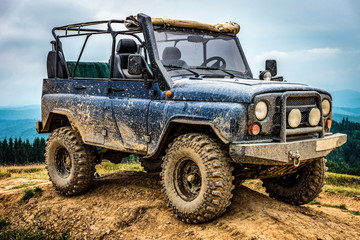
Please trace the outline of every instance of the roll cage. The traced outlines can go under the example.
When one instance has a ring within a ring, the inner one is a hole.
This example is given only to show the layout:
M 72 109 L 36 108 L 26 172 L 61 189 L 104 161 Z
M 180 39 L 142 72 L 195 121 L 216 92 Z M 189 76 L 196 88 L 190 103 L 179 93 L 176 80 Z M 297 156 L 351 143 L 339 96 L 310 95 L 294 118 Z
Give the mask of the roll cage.
M 140 13 L 136 17 L 132 16 L 127 17 L 125 20 L 109 20 L 86 22 L 66 25 L 53 28 L 52 31 L 55 41 L 52 41 L 53 47 L 56 52 L 55 69 L 55 78 L 58 78 L 59 66 L 59 51 L 63 55 L 62 45 L 60 39 L 64 38 L 82 36 L 86 36 L 74 68 L 69 76 L 70 78 L 74 78 L 75 73 L 88 40 L 92 35 L 105 34 L 110 34 L 112 38 L 112 50 L 110 60 L 113 64 L 115 58 L 116 38 L 119 35 L 130 35 L 135 38 L 141 43 L 140 46 L 144 48 L 145 59 L 148 59 L 153 72 L 154 82 L 158 82 L 161 90 L 168 90 L 172 88 L 174 84 L 170 76 L 160 60 L 155 38 L 154 30 L 164 30 L 194 32 L 204 33 L 213 35 L 224 34 L 235 37 L 238 46 L 244 61 L 247 75 L 252 78 L 252 74 L 245 57 L 239 41 L 235 36 L 236 31 L 232 30 L 225 32 L 223 30 L 215 31 L 217 30 L 200 29 L 196 26 L 193 28 L 187 27 L 171 26 L 165 22 L 163 25 L 153 25 L 151 16 Z M 114 24 L 124 24 L 127 30 L 114 30 Z M 110 64 L 110 78 L 112 78 L 114 73 L 114 65 Z M 143 33 L 144 41 L 142 41 L 138 35 L 136 34 Z M 200 27 L 207 26 L 213 27 L 216 25 L 210 25 L 204 24 Z

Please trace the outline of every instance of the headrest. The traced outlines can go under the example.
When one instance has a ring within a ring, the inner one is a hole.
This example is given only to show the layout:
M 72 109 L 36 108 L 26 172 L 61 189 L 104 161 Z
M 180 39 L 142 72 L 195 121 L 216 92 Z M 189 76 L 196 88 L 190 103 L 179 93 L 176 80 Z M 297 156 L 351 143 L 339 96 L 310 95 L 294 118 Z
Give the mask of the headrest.
M 119 53 L 137 53 L 138 49 L 138 47 L 136 43 L 133 39 L 120 39 L 117 45 L 116 52 Z
M 163 60 L 170 60 L 168 59 L 175 60 L 179 60 L 181 58 L 181 54 L 180 50 L 176 47 L 166 47 L 163 52 L 162 57 Z

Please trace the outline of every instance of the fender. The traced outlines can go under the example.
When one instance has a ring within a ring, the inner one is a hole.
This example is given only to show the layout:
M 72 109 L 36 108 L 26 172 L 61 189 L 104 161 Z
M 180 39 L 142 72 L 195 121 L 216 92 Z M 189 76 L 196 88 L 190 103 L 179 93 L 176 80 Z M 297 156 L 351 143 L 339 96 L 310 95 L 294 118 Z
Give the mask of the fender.
M 148 150 L 148 154 L 144 157 L 149 158 L 153 157 L 159 153 L 166 142 L 168 133 L 169 133 L 171 129 L 171 125 L 175 123 L 184 124 L 188 124 L 202 126 L 209 126 L 214 132 L 219 139 L 225 144 L 229 144 L 230 142 L 222 135 L 220 130 L 216 128 L 216 127 L 212 121 L 212 120 L 207 119 L 203 118 L 192 118 L 188 116 L 173 116 L 167 123 L 160 136 L 160 140 L 158 144 L 157 144 L 155 148 L 149 148 Z
M 206 102 L 165 102 L 161 103 L 153 103 L 150 108 L 149 125 L 148 129 L 150 140 L 148 146 L 148 152 L 146 157 L 152 157 L 156 155 L 161 151 L 164 144 L 168 143 L 168 134 L 174 134 L 174 132 L 170 133 L 170 131 L 174 131 L 173 124 L 185 124 L 191 126 L 197 125 L 202 127 L 206 126 L 209 130 L 213 131 L 216 136 L 222 143 L 227 144 L 237 140 L 245 134 L 246 128 L 245 126 L 247 114 L 245 105 L 237 103 L 218 103 L 214 108 L 213 104 Z M 193 128 L 188 131 L 192 131 L 195 129 Z M 202 128 L 197 129 L 201 132 Z
M 54 114 L 63 115 L 67 117 L 71 125 L 74 129 L 78 129 L 74 120 L 73 115 L 71 111 L 67 109 L 57 108 L 53 108 L 46 116 L 45 118 L 43 115 L 43 132 L 50 132 L 50 124 Z

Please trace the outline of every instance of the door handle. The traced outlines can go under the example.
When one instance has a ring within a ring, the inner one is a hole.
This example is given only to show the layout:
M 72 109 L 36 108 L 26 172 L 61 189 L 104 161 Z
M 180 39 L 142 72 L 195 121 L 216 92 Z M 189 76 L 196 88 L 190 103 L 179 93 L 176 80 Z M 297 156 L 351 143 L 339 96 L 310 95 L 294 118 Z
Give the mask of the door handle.
M 125 89 L 113 87 L 109 88 L 108 91 L 110 93 L 117 92 L 121 92 L 125 91 Z
M 78 90 L 86 89 L 86 86 L 82 85 L 77 85 L 79 86 L 74 86 L 75 89 Z

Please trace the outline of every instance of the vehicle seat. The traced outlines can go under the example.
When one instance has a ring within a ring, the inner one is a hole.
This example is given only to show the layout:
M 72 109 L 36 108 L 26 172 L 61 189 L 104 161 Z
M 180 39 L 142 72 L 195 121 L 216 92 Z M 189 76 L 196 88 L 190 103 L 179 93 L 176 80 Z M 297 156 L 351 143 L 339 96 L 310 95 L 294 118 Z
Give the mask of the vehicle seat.
M 120 39 L 117 45 L 115 57 L 114 62 L 114 70 L 113 77 L 116 78 L 142 78 L 142 76 L 140 75 L 130 75 L 128 72 L 128 61 L 129 55 L 133 54 L 137 54 L 139 48 L 135 41 L 131 39 Z
M 163 52 L 162 57 L 162 63 L 165 65 L 175 65 L 181 67 L 185 67 L 187 66 L 186 62 L 180 59 L 181 58 L 181 54 L 180 50 L 176 47 L 166 47 Z
M 58 71 L 58 78 L 62 78 L 65 79 L 69 77 L 69 72 L 66 63 L 65 58 L 62 52 L 61 42 L 59 42 L 58 61 L 58 67 L 57 65 Z M 55 73 L 56 58 L 55 43 L 55 41 L 50 42 L 53 44 L 53 50 L 51 51 L 49 51 L 47 58 L 47 70 L 48 78 L 55 78 L 56 72 Z

